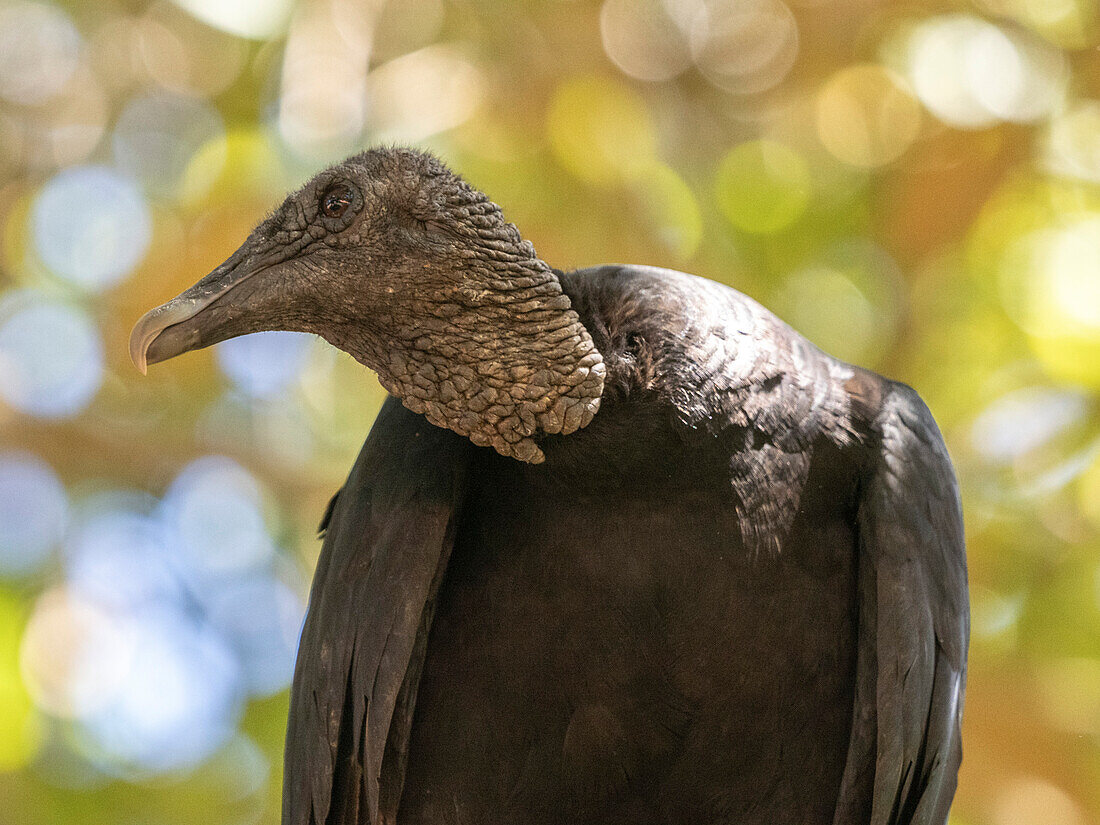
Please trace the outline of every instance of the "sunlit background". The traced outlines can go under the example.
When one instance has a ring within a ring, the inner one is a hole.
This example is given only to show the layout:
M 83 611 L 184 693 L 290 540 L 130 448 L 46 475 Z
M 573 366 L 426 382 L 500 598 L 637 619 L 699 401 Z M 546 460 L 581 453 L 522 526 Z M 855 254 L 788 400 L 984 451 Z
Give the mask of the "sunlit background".
M 241 338 L 139 374 L 127 361 L 126 337 L 135 319 L 218 264 L 284 193 L 325 164 L 380 140 L 429 146 L 499 202 L 550 263 L 565 268 L 615 260 L 683 268 L 733 285 L 759 299 L 828 351 L 915 385 L 940 420 L 961 474 L 967 518 L 974 620 L 963 770 L 952 825 L 1084 825 L 1100 821 L 1100 64 L 1100 6 L 1093 0 L 529 0 L 125 0 L 58 3 L 0 0 L 0 822 L 37 823 L 273 823 L 277 818 L 287 691 L 323 505 L 342 481 L 383 397 L 372 375 L 313 338 L 274 333 Z

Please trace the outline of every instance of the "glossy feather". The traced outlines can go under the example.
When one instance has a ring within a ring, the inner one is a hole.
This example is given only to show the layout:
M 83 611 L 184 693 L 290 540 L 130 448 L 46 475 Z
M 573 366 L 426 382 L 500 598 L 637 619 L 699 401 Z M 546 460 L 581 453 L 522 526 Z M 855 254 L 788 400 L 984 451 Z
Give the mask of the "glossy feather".
M 944 445 L 927 410 L 911 390 L 826 356 L 752 300 L 710 281 L 646 267 L 604 267 L 561 275 L 562 285 L 607 366 L 602 408 L 590 425 L 572 434 L 542 437 L 545 464 L 527 465 L 471 444 L 388 401 L 332 511 L 299 655 L 288 736 L 284 823 L 766 823 L 941 823 L 955 787 L 967 635 L 965 560 L 957 490 Z

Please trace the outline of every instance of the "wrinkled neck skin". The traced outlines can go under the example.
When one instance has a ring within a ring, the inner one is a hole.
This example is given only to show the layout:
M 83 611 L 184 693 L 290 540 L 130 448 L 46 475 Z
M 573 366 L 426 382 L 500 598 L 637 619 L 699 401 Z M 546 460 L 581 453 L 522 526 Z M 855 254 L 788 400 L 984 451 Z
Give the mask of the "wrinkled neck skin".
M 605 371 L 602 358 L 564 293 L 555 274 L 526 243 L 499 249 L 487 244 L 464 249 L 440 263 L 418 264 L 425 269 L 437 267 L 431 280 L 435 288 L 396 300 L 375 317 L 370 328 L 360 325 L 342 327 L 332 342 L 376 371 L 383 386 L 411 410 L 424 415 L 430 422 L 468 437 L 476 445 L 493 447 L 498 453 L 529 463 L 541 463 L 545 457 L 535 440 L 543 434 L 568 434 L 588 424 L 599 409 Z

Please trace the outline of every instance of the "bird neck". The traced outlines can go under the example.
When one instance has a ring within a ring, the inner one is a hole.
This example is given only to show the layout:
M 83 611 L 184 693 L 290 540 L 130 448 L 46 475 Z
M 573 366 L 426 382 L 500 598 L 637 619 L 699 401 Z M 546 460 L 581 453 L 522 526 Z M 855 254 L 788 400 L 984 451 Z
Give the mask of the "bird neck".
M 545 458 L 535 439 L 544 434 L 568 434 L 588 424 L 599 409 L 605 371 L 602 357 L 564 292 L 556 274 L 525 245 L 530 255 L 478 249 L 432 282 L 439 285 L 432 295 L 402 304 L 384 320 L 385 334 L 378 336 L 363 362 L 375 369 L 383 386 L 412 411 L 423 414 L 433 424 L 453 430 L 481 446 L 490 446 L 503 455 L 538 464 Z

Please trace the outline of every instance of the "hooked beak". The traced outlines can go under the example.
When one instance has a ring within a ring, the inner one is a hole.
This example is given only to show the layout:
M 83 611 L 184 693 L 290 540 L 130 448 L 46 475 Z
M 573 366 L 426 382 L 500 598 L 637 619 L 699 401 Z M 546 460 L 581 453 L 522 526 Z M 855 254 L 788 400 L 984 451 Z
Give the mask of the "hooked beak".
M 270 262 L 258 260 L 250 251 L 247 243 L 222 264 L 193 286 L 170 301 L 148 312 L 140 318 L 130 335 L 129 348 L 131 359 L 142 374 L 146 374 L 148 365 L 164 361 L 189 351 L 199 349 L 251 330 L 233 328 L 240 325 L 231 323 L 249 314 L 256 290 L 237 290 L 241 284 L 271 266 Z

